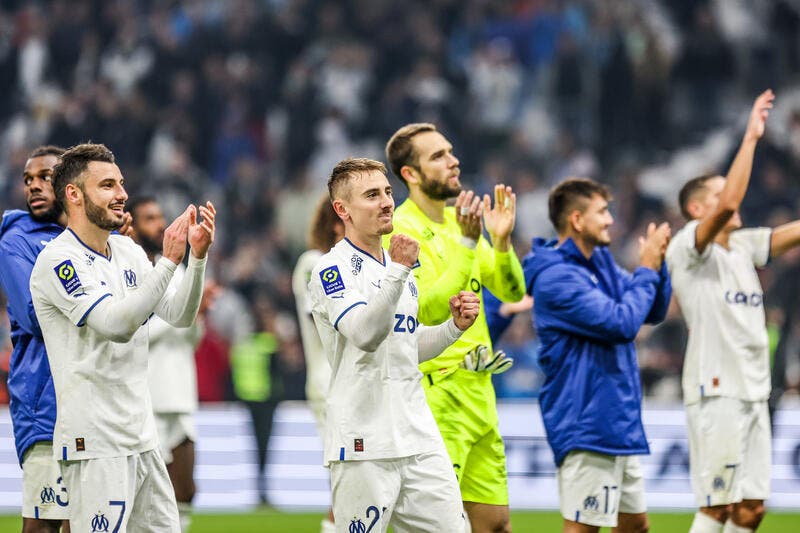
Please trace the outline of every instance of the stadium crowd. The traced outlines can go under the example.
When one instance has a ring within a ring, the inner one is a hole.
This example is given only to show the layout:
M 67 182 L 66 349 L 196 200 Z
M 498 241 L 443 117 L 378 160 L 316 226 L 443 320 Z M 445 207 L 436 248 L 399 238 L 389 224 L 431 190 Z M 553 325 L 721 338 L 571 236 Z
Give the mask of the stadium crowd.
M 242 0 L 109 1 L 3 1 L 0 20 L 0 210 L 24 206 L 19 176 L 30 148 L 49 142 L 67 147 L 89 139 L 109 146 L 132 185 L 131 195 L 156 194 L 169 220 L 187 203 L 209 198 L 222 207 L 209 272 L 225 289 L 211 312 L 197 358 L 200 400 L 234 399 L 237 371 L 228 354 L 260 332 L 270 332 L 276 341 L 264 344 L 264 402 L 303 397 L 304 371 L 291 287 L 292 266 L 306 246 L 307 225 L 334 163 L 351 154 L 382 159 L 383 144 L 398 126 L 410 122 L 435 122 L 458 149 L 465 188 L 487 193 L 498 183 L 511 184 L 519 198 L 514 248 L 522 255 L 530 249 L 530 237 L 551 235 L 546 203 L 549 188 L 567 176 L 593 177 L 615 190 L 613 253 L 632 263 L 636 254 L 636 239 L 648 221 L 667 219 L 681 226 L 675 198 L 683 180 L 710 170 L 723 171 L 732 159 L 734 145 L 660 187 L 648 187 L 642 176 L 648 167 L 671 164 L 672 156 L 733 127 L 754 94 L 769 86 L 784 94 L 797 81 L 790 75 L 800 67 L 800 11 L 788 0 L 754 3 L 711 1 L 467 0 L 388 1 Z M 775 224 L 798 217 L 797 191 L 800 166 L 800 109 L 779 113 L 759 150 L 742 216 L 748 225 Z M 686 330 L 674 305 L 665 324 L 641 332 L 639 354 L 646 394 L 672 399 L 678 397 Z M 797 253 L 782 258 L 761 274 L 767 297 L 769 326 L 777 349 L 791 355 L 800 351 L 796 317 Z M 515 320 L 501 344 L 518 362 L 497 384 L 501 397 L 535 397 L 541 378 L 535 363 L 536 339 L 528 318 Z M 780 371 L 776 387 L 798 390 L 800 365 L 793 355 Z M 0 349 L 10 352 L 5 315 L 0 315 Z

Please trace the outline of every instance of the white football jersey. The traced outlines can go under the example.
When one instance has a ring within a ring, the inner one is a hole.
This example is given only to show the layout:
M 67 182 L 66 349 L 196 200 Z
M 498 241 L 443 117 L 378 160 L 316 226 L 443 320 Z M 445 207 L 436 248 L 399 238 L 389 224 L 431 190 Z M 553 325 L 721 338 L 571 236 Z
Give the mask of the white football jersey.
M 38 257 L 32 272 L 30 285 L 34 306 L 45 341 L 57 398 L 57 415 L 53 438 L 53 448 L 56 459 L 73 460 L 126 456 L 154 449 L 158 445 L 147 380 L 148 328 L 141 327 L 128 343 L 112 342 L 85 325 L 86 317 L 100 301 L 111 295 L 120 296 L 137 289 L 138 284 L 153 268 L 144 251 L 128 237 L 112 234 L 108 241 L 111 257 L 106 257 L 84 245 L 71 230 L 67 229 L 47 245 Z
M 320 338 L 311 315 L 312 305 L 308 287 L 312 271 L 316 263 L 323 254 L 319 250 L 312 249 L 305 252 L 299 257 L 293 272 L 292 283 L 306 364 L 306 385 L 305 389 L 306 397 L 309 401 L 324 401 L 327 395 L 331 374 L 330 365 L 324 352 Z
M 692 404 L 707 396 L 724 396 L 749 401 L 762 401 L 768 398 L 770 390 L 769 347 L 762 290 L 755 268 L 763 266 L 769 261 L 771 230 L 767 228 L 744 229 L 732 232 L 728 250 L 712 241 L 700 255 L 695 248 L 695 236 L 699 221 L 691 221 L 672 238 L 666 256 L 674 292 L 688 326 L 689 334 L 683 371 L 683 391 L 685 404 Z
M 374 352 L 363 352 L 337 330 L 338 323 L 347 319 L 347 314 L 375 297 L 392 263 L 385 250 L 383 264 L 345 239 L 320 259 L 312 272 L 309 288 L 313 304 L 312 313 L 332 371 L 332 379 L 327 401 L 327 417 L 324 460 L 326 465 L 332 461 L 369 460 L 405 457 L 441 449 L 444 445 L 422 389 L 418 360 L 417 289 L 412 272 L 407 275 L 402 294 L 394 311 L 394 325 L 390 333 Z
M 202 328 L 197 324 L 187 328 L 174 327 L 155 314 L 148 320 L 149 336 L 149 346 L 148 377 L 153 409 L 155 413 L 192 413 L 197 410 L 198 402 L 196 366 L 195 361 L 195 348 L 200 339 Z M 186 268 L 180 263 L 172 277 L 168 291 L 177 289 L 184 275 Z

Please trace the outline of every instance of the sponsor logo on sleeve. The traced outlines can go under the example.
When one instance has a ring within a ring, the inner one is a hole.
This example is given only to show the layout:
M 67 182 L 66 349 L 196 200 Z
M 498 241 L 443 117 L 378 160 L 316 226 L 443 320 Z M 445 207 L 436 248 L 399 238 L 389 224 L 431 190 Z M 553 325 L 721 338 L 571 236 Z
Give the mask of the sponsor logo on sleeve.
M 325 294 L 328 295 L 344 290 L 345 286 L 343 282 L 342 277 L 337 266 L 332 266 L 322 270 L 320 273 L 320 277 Z
M 68 295 L 72 294 L 82 287 L 81 283 L 72 262 L 68 259 L 58 264 L 54 269 L 55 272 L 58 278 Z

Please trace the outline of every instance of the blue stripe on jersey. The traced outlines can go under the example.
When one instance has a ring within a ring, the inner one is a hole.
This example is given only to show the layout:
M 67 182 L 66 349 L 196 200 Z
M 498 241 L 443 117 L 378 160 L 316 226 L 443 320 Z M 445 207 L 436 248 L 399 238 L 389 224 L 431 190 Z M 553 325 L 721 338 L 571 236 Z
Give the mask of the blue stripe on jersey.
M 34 509 L 35 513 L 35 519 L 39 520 L 39 507 L 37 506 L 36 505 Z
M 67 460 L 67 448 L 68 447 L 64 446 L 62 448 L 62 460 Z
M 576 510 L 575 521 L 575 522 L 579 522 L 580 513 L 579 509 L 577 512 Z
M 711 507 L 711 499 L 710 495 L 707 495 L 707 506 L 710 507 Z
M 359 301 L 354 303 L 344 310 L 337 318 L 333 325 L 334 329 L 338 330 L 337 325 L 338 327 L 338 324 L 345 314 L 355 307 L 359 305 L 365 305 L 368 303 L 365 301 Z
M 700 385 L 700 393 L 702 399 L 704 396 L 704 385 Z
M 346 448 L 342 447 L 340 449 L 340 460 L 342 460 L 343 462 L 345 455 L 345 449 Z
M 362 254 L 372 259 L 383 266 L 386 266 L 386 254 L 385 250 L 381 247 L 382 257 L 382 261 L 377 259 L 369 253 L 355 245 L 349 238 L 345 237 L 343 240 L 351 246 Z
M 96 300 L 92 305 L 83 315 L 76 326 L 81 327 L 85 324 L 85 321 L 90 312 L 105 298 L 111 296 L 111 293 L 106 293 Z
M 70 228 L 66 228 L 74 237 L 80 244 L 94 254 L 98 255 L 102 257 L 110 262 L 111 257 L 110 253 L 108 257 L 101 253 L 96 251 L 89 246 L 81 240 L 75 232 Z M 109 253 L 110 251 L 110 244 L 109 246 Z

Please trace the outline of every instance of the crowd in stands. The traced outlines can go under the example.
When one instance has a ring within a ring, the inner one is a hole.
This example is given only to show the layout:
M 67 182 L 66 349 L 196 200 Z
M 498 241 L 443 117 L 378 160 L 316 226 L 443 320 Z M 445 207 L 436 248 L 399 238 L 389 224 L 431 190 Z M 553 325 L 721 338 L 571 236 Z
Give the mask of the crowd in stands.
M 266 374 L 271 398 L 298 399 L 303 395 L 303 356 L 297 331 L 291 286 L 292 263 L 305 248 L 307 222 L 335 162 L 352 155 L 383 159 L 382 148 L 393 131 L 407 122 L 433 122 L 453 141 L 466 186 L 485 193 L 497 183 L 510 184 L 519 196 L 515 246 L 521 256 L 529 250 L 531 237 L 554 234 L 547 217 L 548 188 L 567 176 L 594 177 L 615 191 L 613 252 L 631 266 L 636 259 L 636 241 L 649 221 L 670 220 L 674 232 L 682 225 L 676 204 L 681 182 L 707 171 L 725 172 L 742 131 L 736 120 L 764 88 L 773 87 L 781 107 L 759 151 L 743 215 L 747 225 L 773 224 L 800 217 L 798 199 L 800 161 L 800 108 L 780 101 L 793 88 L 800 63 L 800 8 L 790 0 L 749 3 L 720 0 L 406 0 L 171 0 L 23 0 L 2 2 L 0 22 L 0 209 L 24 207 L 20 175 L 29 150 L 44 143 L 68 146 L 87 140 L 104 143 L 115 152 L 130 195 L 155 194 L 170 217 L 190 203 L 210 199 L 218 205 L 218 234 L 211 261 L 211 275 L 226 288 L 215 307 L 197 357 L 201 400 L 234 399 L 229 352 L 263 330 L 275 336 Z M 642 331 L 639 354 L 647 395 L 677 399 L 686 332 L 676 308 L 664 325 Z M 782 347 L 789 355 L 787 388 L 800 384 L 800 338 L 794 314 L 798 257 L 790 255 L 763 272 L 771 331 L 785 333 Z M 502 396 L 534 397 L 540 381 L 535 362 L 536 340 L 528 315 L 517 317 L 502 342 L 518 364 L 497 383 Z M 647 187 L 642 173 L 721 131 L 730 139 L 730 151 L 659 187 Z M 8 352 L 7 319 L 0 320 L 0 345 Z M 405 193 L 395 182 L 399 202 Z

